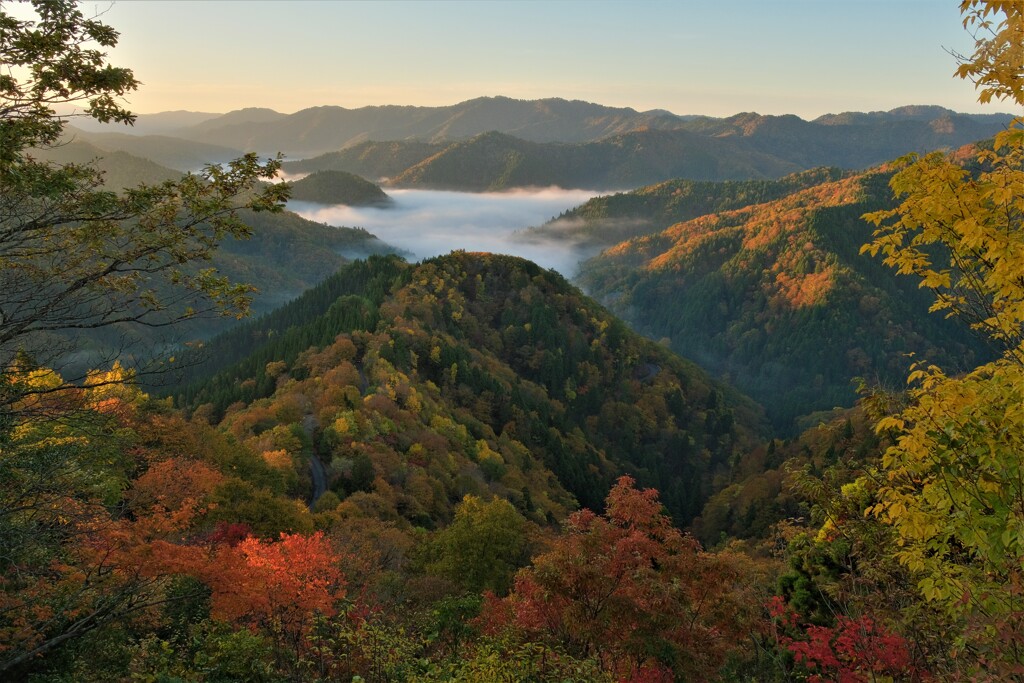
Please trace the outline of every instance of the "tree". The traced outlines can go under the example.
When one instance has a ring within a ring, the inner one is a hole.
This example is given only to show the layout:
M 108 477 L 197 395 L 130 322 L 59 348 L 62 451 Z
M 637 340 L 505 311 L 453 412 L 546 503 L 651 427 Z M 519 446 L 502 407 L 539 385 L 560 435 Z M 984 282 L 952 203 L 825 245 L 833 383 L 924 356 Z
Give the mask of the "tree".
M 33 149 L 58 146 L 70 116 L 88 116 L 104 122 L 132 123 L 134 116 L 118 102 L 139 85 L 130 69 L 108 65 L 103 49 L 116 46 L 118 33 L 96 19 L 86 19 L 72 0 L 32 0 L 33 19 L 18 19 L 0 2 L 0 129 L 0 369 L 0 412 L 9 413 L 25 392 L 39 392 L 23 380 L 40 363 L 52 364 L 81 346 L 81 333 L 100 330 L 123 336 L 133 330 L 168 326 L 205 314 L 245 314 L 252 287 L 230 282 L 210 268 L 201 267 L 225 237 L 246 237 L 249 229 L 235 217 L 236 209 L 279 210 L 288 188 L 275 184 L 254 191 L 257 179 L 274 177 L 280 161 L 261 162 L 253 155 L 158 185 L 136 187 L 119 194 L 103 189 L 103 175 L 89 165 L 44 163 L 33 158 Z M 65 391 L 80 374 L 45 391 Z
M 621 477 L 607 497 L 604 517 L 585 509 L 570 516 L 565 534 L 554 542 L 549 551 L 533 559 L 532 566 L 517 573 L 513 592 L 501 602 L 492 597 L 485 606 L 483 620 L 492 634 L 510 631 L 524 640 L 544 644 L 581 659 L 594 658 L 619 680 L 671 680 L 672 674 L 686 680 L 704 680 L 721 664 L 727 652 L 741 639 L 744 610 L 729 596 L 738 575 L 729 560 L 702 552 L 697 541 L 674 528 L 653 489 L 638 490 L 630 477 Z
M 487 589 L 504 593 L 509 588 L 513 573 L 524 564 L 527 556 L 527 521 L 507 500 L 495 498 L 486 503 L 476 496 L 466 495 L 456 508 L 454 519 L 450 525 L 439 533 L 432 543 L 434 558 L 427 566 L 428 571 L 447 577 L 473 591 Z
M 118 33 L 95 18 L 87 19 L 72 0 L 33 0 L 10 12 L 10 3 L 0 2 L 0 281 L 0 671 L 17 673 L 47 652 L 103 626 L 141 616 L 163 602 L 166 578 L 194 549 L 176 543 L 200 510 L 196 496 L 206 496 L 218 477 L 211 469 L 195 468 L 172 489 L 160 483 L 176 472 L 174 463 L 161 465 L 143 477 L 136 501 L 127 496 L 132 477 L 149 466 L 132 433 L 145 397 L 131 388 L 138 372 L 118 366 L 97 373 L 85 366 L 65 375 L 42 366 L 61 362 L 70 351 L 83 350 L 85 332 L 129 336 L 140 329 L 169 326 L 205 314 L 244 314 L 251 287 L 232 283 L 203 265 L 224 238 L 247 236 L 248 228 L 235 218 L 236 209 L 279 210 L 288 188 L 277 185 L 256 190 L 257 180 L 274 176 L 279 160 L 260 161 L 253 155 L 170 182 L 113 193 L 103 188 L 103 176 L 91 166 L 40 162 L 34 151 L 59 145 L 69 116 L 87 116 L 105 122 L 131 123 L 134 118 L 119 99 L 139 86 L 131 70 L 108 65 L 104 49 L 116 46 Z
M 1024 665 L 1024 461 L 1024 262 L 1024 119 L 1018 118 L 995 138 L 992 149 L 980 149 L 970 170 L 953 157 L 937 154 L 903 160 L 890 185 L 903 202 L 895 209 L 866 216 L 879 227 L 864 251 L 885 256 L 885 262 L 903 274 L 914 274 L 937 295 L 931 309 L 962 317 L 1003 349 L 1002 357 L 957 378 L 923 362 L 911 369 L 909 405 L 879 419 L 875 428 L 896 441 L 882 456 L 883 480 L 878 503 L 868 509 L 898 532 L 898 559 L 915 575 L 921 593 L 963 619 L 969 643 L 987 658 L 990 674 Z M 976 50 L 970 58 L 963 57 L 956 75 L 975 81 L 981 102 L 1005 98 L 1024 108 L 1024 5 L 1014 1 L 966 0 L 960 4 L 965 27 L 975 30 Z
M 113 622 L 129 622 L 164 602 L 162 586 L 169 572 L 162 569 L 192 552 L 190 548 L 174 544 L 207 510 L 207 499 L 220 477 L 219 473 L 195 461 L 180 459 L 153 461 L 134 435 L 154 431 L 153 415 L 143 408 L 146 396 L 131 391 L 116 378 L 97 376 L 99 387 L 42 396 L 49 401 L 76 401 L 80 405 L 65 410 L 63 420 L 34 420 L 18 427 L 0 448 L 0 672 L 15 678 L 42 655 Z M 53 382 L 54 373 L 35 373 L 33 381 Z M 131 485 L 131 472 L 146 469 L 144 473 Z

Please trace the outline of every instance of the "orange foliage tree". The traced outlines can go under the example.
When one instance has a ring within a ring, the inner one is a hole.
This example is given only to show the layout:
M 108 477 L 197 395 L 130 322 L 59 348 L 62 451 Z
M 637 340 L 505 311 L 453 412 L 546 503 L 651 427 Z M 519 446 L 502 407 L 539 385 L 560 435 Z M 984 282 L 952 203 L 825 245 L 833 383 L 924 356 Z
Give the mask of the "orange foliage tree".
M 506 599 L 489 598 L 481 621 L 490 633 L 513 632 L 518 638 L 550 645 L 577 657 L 596 658 L 606 670 L 623 680 L 671 680 L 672 675 L 699 680 L 719 666 L 739 635 L 741 610 L 729 597 L 730 586 L 738 577 L 726 562 L 702 551 L 697 541 L 672 526 L 653 489 L 637 490 L 631 477 L 621 477 L 608 496 L 604 516 L 585 510 L 573 514 L 567 522 L 567 533 L 555 541 L 549 552 L 534 558 L 532 566 L 518 573 L 513 591 Z
M 341 570 L 341 558 L 321 531 L 308 536 L 282 533 L 278 541 L 270 542 L 250 537 L 233 546 L 227 545 L 218 548 L 198 570 L 199 577 L 211 587 L 211 616 L 271 633 L 280 644 L 298 653 L 303 649 L 305 637 L 317 616 L 333 616 L 346 593 L 346 582 Z

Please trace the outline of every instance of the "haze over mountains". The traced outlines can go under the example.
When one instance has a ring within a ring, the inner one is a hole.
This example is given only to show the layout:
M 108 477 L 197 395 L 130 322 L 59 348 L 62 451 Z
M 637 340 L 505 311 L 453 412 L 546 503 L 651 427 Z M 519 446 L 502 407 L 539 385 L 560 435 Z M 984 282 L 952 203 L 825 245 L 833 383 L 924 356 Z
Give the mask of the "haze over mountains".
M 680 177 L 697 180 L 770 179 L 818 166 L 862 169 L 909 153 L 956 147 L 990 137 L 1004 127 L 1010 115 L 968 115 L 933 106 L 907 106 L 884 112 L 830 114 L 808 122 L 795 116 L 765 116 L 747 112 L 724 118 L 680 116 L 659 109 L 645 112 L 562 99 L 518 100 L 503 97 L 484 97 L 444 107 L 377 106 L 352 109 L 324 106 L 287 114 L 254 107 L 219 115 L 172 112 L 138 117 L 137 131 L 94 125 L 74 136 L 108 151 L 128 152 L 179 170 L 195 170 L 205 163 L 220 163 L 250 150 L 264 155 L 285 154 L 287 173 L 303 174 L 315 171 L 345 171 L 393 187 L 456 190 L 473 192 L 548 186 L 602 190 L 623 190 Z M 161 135 L 129 135 L 125 132 L 154 133 Z
M 919 295 L 855 252 L 870 234 L 858 216 L 888 204 L 882 175 L 844 172 L 882 163 L 908 152 L 953 148 L 990 137 L 1005 125 L 1009 115 L 963 115 L 935 106 L 908 106 L 885 112 L 848 112 L 805 121 L 797 117 L 747 113 L 721 119 L 648 112 L 559 99 L 524 101 L 498 97 L 477 99 L 446 107 L 318 107 L 287 115 L 268 109 L 243 109 L 223 115 L 177 112 L 141 117 L 139 131 L 162 130 L 164 136 L 70 130 L 70 143 L 48 154 L 82 163 L 98 157 L 114 189 L 139 181 L 158 182 L 207 163 L 219 163 L 250 150 L 322 155 L 284 164 L 297 178 L 292 199 L 314 206 L 305 215 L 337 224 L 332 215 L 359 217 L 341 205 L 373 205 L 374 221 L 407 221 L 406 232 L 420 230 L 419 218 L 398 210 L 372 181 L 384 178 L 386 187 L 481 193 L 549 186 L 632 190 L 591 200 L 540 227 L 490 228 L 489 242 L 528 256 L 550 244 L 565 272 L 633 325 L 764 402 L 777 429 L 790 430 L 798 416 L 854 401 L 853 376 L 891 382 L 901 377 L 906 351 L 980 357 L 987 351 L 927 316 Z M 326 276 L 343 261 L 339 251 L 355 255 L 389 249 L 365 233 L 348 233 L 341 242 L 324 237 L 333 229 L 292 216 L 262 219 L 252 250 L 229 245 L 220 265 L 233 275 L 254 280 L 264 291 L 256 309 L 263 313 Z M 453 213 L 451 230 L 429 229 L 418 242 L 446 233 L 442 250 L 415 248 L 423 255 L 460 247 L 458 235 L 476 230 Z M 428 209 L 437 225 L 445 222 L 443 206 L 436 202 Z M 602 249 L 608 251 L 575 267 L 574 263 Z

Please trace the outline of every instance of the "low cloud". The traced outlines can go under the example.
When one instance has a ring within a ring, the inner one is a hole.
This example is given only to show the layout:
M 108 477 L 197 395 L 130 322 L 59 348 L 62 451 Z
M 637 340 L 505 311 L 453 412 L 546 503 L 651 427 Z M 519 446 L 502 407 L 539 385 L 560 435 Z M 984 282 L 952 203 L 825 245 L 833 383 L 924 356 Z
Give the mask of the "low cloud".
M 609 219 L 605 218 L 585 220 L 576 217 L 558 219 L 540 226 L 528 228 L 522 232 L 521 239 L 525 241 L 546 241 L 554 239 L 574 242 L 581 248 L 588 247 L 592 250 L 600 250 L 641 235 L 650 234 L 656 227 L 652 221 L 641 218 L 621 218 Z
M 354 207 L 293 201 L 287 207 L 308 219 L 336 226 L 363 227 L 384 241 L 412 254 L 416 260 L 460 249 L 517 255 L 529 259 L 546 268 L 553 268 L 567 277 L 575 275 L 579 261 L 592 254 L 593 250 L 583 248 L 574 240 L 533 236 L 526 240 L 523 229 L 540 225 L 597 195 L 594 191 L 547 188 L 496 193 L 470 193 L 443 191 L 388 189 L 388 193 L 394 200 L 393 206 L 386 208 Z

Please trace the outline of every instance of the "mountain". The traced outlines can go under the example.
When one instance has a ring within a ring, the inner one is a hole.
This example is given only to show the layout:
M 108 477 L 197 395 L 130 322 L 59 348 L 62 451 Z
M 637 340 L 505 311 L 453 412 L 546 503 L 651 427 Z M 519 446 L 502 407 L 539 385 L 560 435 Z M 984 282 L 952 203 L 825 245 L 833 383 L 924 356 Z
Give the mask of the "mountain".
M 679 178 L 694 180 L 740 180 L 777 178 L 793 172 L 824 166 L 861 170 L 911 152 L 922 153 L 942 148 L 956 148 L 990 136 L 1002 128 L 1003 120 L 997 116 L 982 120 L 936 108 L 921 107 L 876 114 L 849 114 L 808 122 L 794 116 L 766 116 L 750 113 L 722 119 L 703 118 L 679 119 L 675 130 L 644 129 L 579 143 L 529 141 L 495 129 L 464 140 L 426 142 L 415 140 L 359 143 L 345 149 L 284 165 L 289 174 L 322 170 L 342 170 L 382 181 L 392 186 L 471 191 L 489 191 L 520 187 L 555 186 L 594 189 L 623 189 Z
M 806 413 L 851 405 L 856 397 L 852 377 L 892 387 L 902 386 L 911 352 L 949 368 L 972 368 L 978 359 L 992 353 L 980 341 L 941 316 L 927 313 L 931 297 L 907 278 L 895 278 L 880 261 L 859 254 L 859 247 L 870 239 L 871 229 L 860 216 L 891 205 L 887 173 L 877 170 L 822 182 L 777 199 L 680 222 L 660 232 L 622 242 L 582 265 L 577 280 L 582 287 L 645 334 L 659 339 L 761 402 L 778 430 L 791 434 L 794 419 Z
M 31 154 L 34 158 L 64 164 L 91 165 L 104 173 L 104 185 L 111 190 L 120 190 L 143 183 L 156 184 L 179 178 L 181 173 L 150 160 L 122 151 L 106 151 L 86 141 L 73 138 L 66 142 L 50 148 L 33 150 Z
M 893 122 L 910 120 L 924 122 L 929 122 L 945 118 L 956 117 L 963 117 L 982 124 L 993 125 L 1006 125 L 1013 116 L 1008 114 L 961 114 L 943 107 L 932 105 L 909 105 L 886 111 L 862 112 L 844 112 L 840 114 L 827 114 L 816 118 L 811 122 L 826 125 L 863 125 L 884 122 Z
M 357 175 L 341 171 L 318 171 L 292 183 L 291 200 L 306 201 L 327 204 L 343 204 L 353 206 L 388 206 L 392 201 L 381 188 Z
M 178 131 L 177 135 L 188 139 L 192 138 L 202 141 L 203 136 L 211 136 L 215 138 L 220 135 L 231 137 L 231 131 L 238 129 L 258 128 L 264 125 L 282 121 L 288 119 L 287 115 L 268 108 L 250 107 L 232 111 L 222 115 L 202 121 L 184 130 Z M 242 137 L 239 145 L 232 145 L 251 151 L 254 139 Z M 266 154 L 277 154 L 275 150 Z
M 222 116 L 218 113 L 196 112 L 181 110 L 148 114 L 139 114 L 132 126 L 115 123 L 104 124 L 90 117 L 84 116 L 71 117 L 69 121 L 74 127 L 87 132 L 104 133 L 112 132 L 136 135 L 164 135 L 173 134 L 176 130 L 198 125 L 204 121 Z
M 487 133 L 463 142 L 458 142 L 391 179 L 395 186 L 439 189 L 498 190 L 517 187 L 548 186 L 595 189 L 632 187 L 671 177 L 720 180 L 732 178 L 773 177 L 795 170 L 794 166 L 757 152 L 748 152 L 727 141 L 692 134 L 685 131 L 651 131 L 630 133 L 583 144 L 533 143 L 496 132 Z
M 445 145 L 417 143 L 368 144 L 338 153 L 284 165 L 287 172 L 323 167 L 363 174 L 375 170 L 388 178 L 388 186 L 471 191 L 491 191 L 522 187 L 543 187 L 555 185 L 568 188 L 611 189 L 632 187 L 675 177 L 718 180 L 731 178 L 776 177 L 797 170 L 797 166 L 755 151 L 745 150 L 732 142 L 682 131 L 650 131 L 630 133 L 594 142 L 574 144 L 532 142 L 494 131 Z M 414 162 L 400 171 L 401 163 Z
M 703 181 L 673 179 L 627 192 L 595 197 L 543 225 L 522 231 L 519 236 L 524 240 L 545 239 L 568 240 L 589 247 L 607 247 L 630 238 L 658 231 L 672 224 L 705 215 L 770 201 L 828 180 L 838 180 L 844 173 L 837 169 L 818 168 L 789 175 L 777 180 Z
M 564 99 L 518 100 L 502 97 L 484 97 L 443 107 L 379 106 L 348 109 L 337 107 L 315 107 L 287 115 L 260 109 L 239 110 L 175 133 L 188 139 L 266 154 L 281 152 L 290 157 L 312 157 L 370 142 L 453 143 L 496 132 L 533 143 L 583 144 L 616 139 L 643 131 L 652 134 L 649 144 L 658 145 L 670 139 L 656 134 L 670 131 L 708 138 L 729 138 L 732 144 L 724 145 L 708 142 L 700 147 L 692 139 L 674 140 L 663 151 L 649 150 L 643 159 L 660 167 L 675 166 L 689 172 L 696 161 L 679 161 L 680 149 L 691 154 L 696 148 L 708 153 L 707 168 L 698 168 L 696 175 L 678 174 L 695 179 L 775 176 L 821 165 L 860 170 L 910 152 L 923 152 L 946 147 L 956 147 L 995 135 L 1011 119 L 1009 115 L 963 115 L 935 106 L 908 106 L 885 112 L 830 114 L 809 122 L 792 115 L 772 117 L 747 112 L 726 118 L 679 116 L 660 110 L 644 112 Z M 345 170 L 370 178 L 393 177 L 431 156 L 424 147 L 416 148 L 421 158 L 370 173 L 366 153 L 394 156 L 395 149 L 380 146 L 361 150 L 362 171 L 351 164 L 330 169 Z M 761 156 L 786 169 L 770 173 L 751 167 L 750 159 Z M 641 183 L 648 183 L 675 177 L 651 173 Z M 573 176 L 586 175 L 582 169 L 574 169 Z M 735 175 L 750 170 L 752 176 Z M 613 180 L 602 187 L 615 187 Z
M 407 169 L 445 150 L 451 143 L 434 143 L 411 141 L 379 142 L 367 141 L 333 152 L 329 152 L 312 158 L 294 161 L 285 161 L 282 167 L 285 172 L 291 174 L 302 174 L 320 171 L 346 171 L 366 178 L 385 182 L 401 174 Z
M 207 165 L 227 162 L 242 156 L 242 151 L 217 145 L 189 141 L 164 135 L 151 135 L 129 134 L 121 132 L 88 132 L 69 126 L 65 130 L 65 137 L 69 140 L 85 142 L 106 153 L 123 152 L 152 161 L 163 166 L 179 171 L 196 171 Z
M 286 211 L 275 213 L 243 211 L 238 215 L 251 231 L 249 239 L 228 239 L 223 242 L 209 265 L 233 281 L 249 283 L 257 287 L 251 307 L 254 314 L 266 313 L 297 296 L 353 259 L 395 250 L 361 228 L 333 227 L 305 219 L 294 213 Z M 143 183 L 154 184 L 180 179 L 182 173 L 125 152 L 107 152 L 78 139 L 47 149 L 33 150 L 34 157 L 63 164 L 73 163 L 93 166 L 104 173 L 104 186 L 112 190 L 120 190 Z M 82 354 L 66 366 L 70 371 L 99 362 L 124 345 L 142 346 L 145 352 L 180 339 L 207 338 L 237 323 L 233 318 L 205 318 L 180 324 L 172 331 L 166 328 L 116 329 L 80 335 Z
M 370 140 L 404 140 L 437 141 L 462 139 L 496 130 L 535 142 L 586 142 L 641 129 L 677 127 L 683 119 L 663 111 L 642 113 L 628 108 L 618 108 L 556 98 L 530 101 L 498 97 L 482 97 L 453 105 L 440 107 L 371 106 L 354 109 L 324 106 L 305 109 L 290 115 L 264 113 L 261 118 L 229 114 L 179 133 L 190 139 L 270 154 L 281 152 L 294 157 L 313 156 Z
M 876 115 L 850 113 L 833 117 L 825 117 L 809 122 L 792 115 L 766 116 L 754 113 L 744 113 L 723 119 L 696 119 L 683 124 L 687 130 L 719 138 L 733 139 L 746 148 L 783 159 L 802 168 L 821 166 L 836 166 L 848 169 L 864 169 L 912 152 L 922 153 L 944 148 L 957 148 L 992 136 L 1004 127 L 1011 117 L 1007 115 L 990 119 L 978 119 L 939 108 L 912 107 Z
M 290 404 L 310 406 L 323 431 L 319 437 L 339 458 L 364 453 L 396 493 L 409 495 L 412 483 L 427 473 L 439 479 L 450 502 L 468 492 L 497 493 L 524 506 L 524 481 L 550 471 L 581 505 L 599 506 L 617 476 L 625 472 L 662 491 L 664 503 L 681 523 L 693 518 L 713 488 L 714 476 L 763 428 L 758 407 L 735 392 L 709 380 L 696 366 L 632 332 L 555 273 L 514 257 L 457 252 L 410 266 L 395 257 L 377 257 L 351 265 L 285 307 L 211 341 L 203 351 L 210 360 L 191 371 L 197 379 L 179 394 L 182 402 L 211 417 L 259 408 L 265 416 L 268 397 L 316 391 L 316 396 L 295 397 Z M 432 503 L 395 508 L 412 523 L 446 499 L 427 493 Z M 301 409 L 272 419 L 286 428 L 302 421 Z M 551 509 L 532 491 L 532 506 Z M 339 469 L 341 493 L 352 491 Z M 348 378 L 327 397 L 323 394 L 341 378 Z M 461 463 L 453 472 L 451 455 Z

